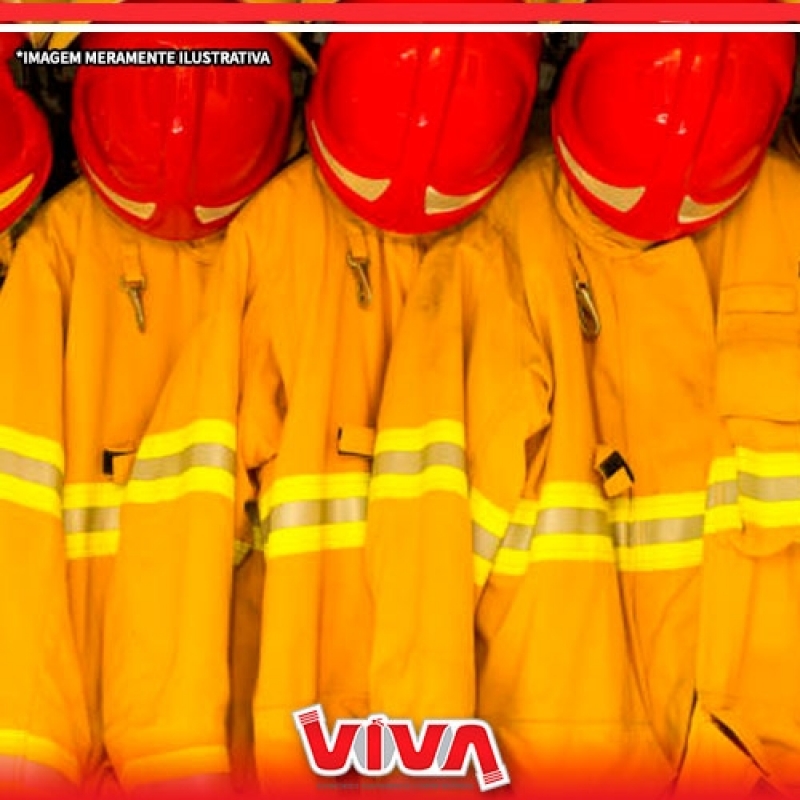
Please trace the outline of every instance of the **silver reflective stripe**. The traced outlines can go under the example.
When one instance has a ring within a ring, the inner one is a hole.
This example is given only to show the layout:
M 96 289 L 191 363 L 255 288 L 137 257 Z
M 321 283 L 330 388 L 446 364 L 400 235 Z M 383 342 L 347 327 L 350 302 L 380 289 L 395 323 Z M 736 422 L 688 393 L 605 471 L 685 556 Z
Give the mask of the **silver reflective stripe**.
M 63 484 L 63 476 L 61 470 L 47 462 L 10 451 L 0 449 L 0 473 L 23 480 L 60 491 Z
M 691 517 L 653 520 L 642 520 L 631 522 L 615 522 L 612 526 L 614 533 L 614 540 L 617 546 L 634 548 L 638 546 L 677 543 L 702 539 L 704 516 L 699 515 Z
M 473 549 L 474 554 L 489 561 L 492 561 L 500 548 L 501 542 L 496 536 L 486 529 L 474 522 L 472 525 Z
M 723 481 L 712 484 L 709 488 L 707 495 L 707 506 L 709 509 L 736 504 L 738 499 L 739 493 L 736 481 Z
M 424 449 L 417 451 L 394 451 L 378 453 L 374 459 L 373 474 L 378 475 L 392 474 L 403 475 L 412 475 L 421 473 L 427 468 L 433 466 L 447 466 L 465 470 L 466 466 L 466 460 L 463 448 L 455 444 L 439 442 L 427 445 Z
M 738 480 L 738 488 L 741 495 L 751 499 L 769 502 L 791 501 L 800 499 L 800 476 L 762 477 L 748 473 L 739 473 Z
M 64 511 L 64 525 L 65 533 L 70 534 L 118 530 L 120 516 L 118 507 L 86 507 L 84 508 L 73 508 Z
M 640 546 L 686 542 L 702 538 L 704 517 L 700 515 L 690 517 L 653 520 L 621 521 L 608 521 L 605 512 L 589 509 L 564 508 L 542 510 L 534 525 L 510 524 L 502 541 L 502 547 L 507 550 L 527 551 L 531 548 L 534 538 L 545 536 L 570 535 L 607 536 L 618 547 L 634 548 Z M 475 553 L 486 558 L 494 558 L 489 542 L 489 536 L 494 540 L 494 553 L 497 549 L 497 539 L 481 529 L 480 538 L 475 534 L 477 526 L 473 526 L 473 534 Z
M 298 527 L 355 522 L 365 521 L 367 513 L 367 497 L 352 497 L 323 500 L 309 500 L 289 502 L 281 504 L 272 509 L 264 523 L 266 528 L 270 531 L 274 531 Z
M 209 443 L 191 445 L 180 452 L 172 455 L 137 460 L 132 471 L 131 479 L 147 481 L 178 476 L 195 467 L 208 467 L 217 468 L 233 474 L 235 467 L 235 452 L 224 445 Z
M 607 531 L 607 513 L 596 509 L 568 508 L 546 508 L 539 512 L 536 519 L 535 530 L 537 534 L 568 534 L 582 533 L 601 534 Z M 510 527 L 531 527 L 513 525 Z
M 739 498 L 743 497 L 762 502 L 783 502 L 800 500 L 800 476 L 763 477 L 751 473 L 739 472 L 737 480 L 730 480 L 713 484 L 709 487 L 708 496 L 708 508 L 732 505 L 736 505 Z

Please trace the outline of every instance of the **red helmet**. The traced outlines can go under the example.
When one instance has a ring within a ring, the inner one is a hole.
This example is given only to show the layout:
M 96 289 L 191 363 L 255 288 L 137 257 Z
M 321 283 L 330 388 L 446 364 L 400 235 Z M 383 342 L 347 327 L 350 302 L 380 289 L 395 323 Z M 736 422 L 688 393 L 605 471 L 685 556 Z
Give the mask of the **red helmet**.
M 193 240 L 223 229 L 246 199 L 278 169 L 287 151 L 292 116 L 291 59 L 287 48 L 275 34 L 167 33 L 89 33 L 81 36 L 84 49 L 228 49 L 269 50 L 272 62 L 271 67 L 211 66 L 81 66 L 76 74 L 72 128 L 78 157 L 85 175 L 100 197 L 119 217 L 145 233 L 168 240 Z
M 758 171 L 792 88 L 795 51 L 794 35 L 781 33 L 650 33 L 643 35 L 589 33 L 566 67 L 552 113 L 553 138 L 559 161 L 574 190 L 593 213 L 617 230 L 643 240 L 664 241 L 697 231 L 721 216 L 741 197 Z
M 322 49 L 319 66 L 306 111 L 309 147 L 329 187 L 352 212 L 380 229 L 402 234 L 422 234 L 444 229 L 467 219 L 492 195 L 518 159 L 536 92 L 541 41 L 540 34 L 366 33 L 332 33 Z
M 0 232 L 6 231 L 26 213 L 43 189 L 49 176 L 52 163 L 52 149 L 48 123 L 29 95 L 16 86 L 8 62 L 25 40 L 23 34 L 0 34 L 0 140 Z

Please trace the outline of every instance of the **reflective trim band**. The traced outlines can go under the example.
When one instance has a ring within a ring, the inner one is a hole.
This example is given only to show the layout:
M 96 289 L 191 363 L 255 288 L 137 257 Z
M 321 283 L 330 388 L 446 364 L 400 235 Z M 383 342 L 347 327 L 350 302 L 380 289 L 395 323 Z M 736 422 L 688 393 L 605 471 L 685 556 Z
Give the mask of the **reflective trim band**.
M 399 451 L 378 453 L 374 456 L 373 469 L 376 474 L 414 475 L 421 472 L 429 465 L 442 465 L 461 470 L 466 469 L 466 462 L 464 449 L 457 445 L 439 442 L 426 445 L 422 450 L 413 452 Z
M 50 465 L 63 475 L 64 467 L 64 452 L 61 443 L 45 437 L 28 434 L 22 431 L 4 426 L 0 426 L 0 450 L 14 453 L 39 462 Z
M 706 508 L 707 492 L 703 490 L 694 492 L 645 496 L 617 500 L 610 503 L 609 510 L 611 520 L 615 522 L 643 522 L 648 520 L 659 521 L 669 518 L 682 518 L 698 516 L 702 516 Z
M 410 499 L 434 492 L 443 492 L 457 495 L 466 498 L 468 494 L 466 474 L 461 470 L 443 466 L 428 466 L 421 472 L 411 475 L 377 475 L 373 478 L 370 494 L 372 500 L 403 499 Z
M 61 502 L 60 491 L 51 487 L 45 487 L 5 474 L 0 474 L 0 500 L 60 519 L 61 515 Z
M 325 551 L 358 548 L 364 546 L 366 537 L 366 522 L 356 522 L 314 526 L 306 528 L 295 528 L 272 532 L 266 537 L 265 553 L 268 558 L 284 557 Z
M 682 569 L 700 566 L 702 562 L 704 541 L 698 537 L 690 540 L 661 544 L 651 544 L 628 548 L 622 547 L 618 549 L 617 554 L 620 570 L 634 572 Z
M 69 560 L 73 560 L 114 555 L 119 550 L 119 525 L 120 515 L 119 508 L 124 492 L 123 487 L 107 482 L 92 484 L 68 484 L 64 490 L 64 504 L 63 521 L 66 538 L 66 555 Z
M 433 444 L 448 444 L 453 445 L 463 450 L 465 446 L 465 437 L 463 424 L 459 422 L 445 419 L 431 422 L 418 428 L 385 430 L 378 433 L 375 444 L 375 455 L 391 452 L 418 452 Z
M 466 469 L 464 428 L 462 423 L 446 419 L 431 422 L 418 428 L 382 430 L 376 438 L 372 483 L 369 496 L 374 500 L 407 499 L 438 491 L 453 493 L 464 498 L 468 496 Z
M 800 454 L 792 452 L 772 453 L 762 453 L 743 448 L 737 448 L 735 456 L 735 462 L 739 473 L 747 473 L 766 478 L 794 477 L 800 475 Z
M 235 492 L 235 479 L 233 474 L 211 467 L 194 467 L 176 476 L 147 480 L 132 480 L 127 486 L 125 500 L 135 504 L 154 504 L 179 500 L 190 494 L 201 493 L 218 495 L 227 500 L 233 501 Z
M 278 530 L 362 521 L 366 520 L 367 506 L 367 497 L 336 498 L 329 500 L 310 500 L 285 503 L 272 509 L 264 523 L 271 536 Z
M 60 443 L 42 437 L 30 435 L 15 429 L 0 426 L 0 500 L 59 518 L 61 513 L 61 493 L 63 482 L 63 449 Z
M 21 758 L 56 771 L 74 784 L 78 784 L 80 777 L 80 769 L 77 759 L 71 754 L 55 743 L 47 739 L 33 735 L 25 731 L 0 729 L 0 756 L 7 756 Z
M 42 461 L 4 449 L 0 449 L 0 474 L 11 476 L 30 483 L 60 491 L 63 481 L 63 474 L 59 468 L 50 463 Z
M 124 788 L 131 788 L 149 783 L 218 774 L 227 774 L 229 770 L 229 759 L 225 746 L 206 746 L 187 749 L 167 754 L 162 754 L 131 760 L 119 770 L 119 776 Z
M 735 480 L 724 480 L 710 485 L 707 494 L 707 509 L 711 510 L 736 504 L 738 497 L 738 489 Z
M 66 538 L 66 556 L 68 560 L 76 560 L 116 555 L 119 549 L 120 535 L 119 529 L 86 533 L 74 533 Z
M 137 453 L 137 460 L 155 459 L 173 456 L 183 452 L 196 445 L 203 444 L 219 445 L 232 451 L 236 451 L 236 427 L 228 421 L 212 420 L 199 420 L 183 428 L 173 431 L 157 434 L 148 434 L 142 442 Z
M 147 435 L 139 448 L 125 496 L 126 501 L 139 504 L 151 504 L 178 500 L 191 493 L 208 493 L 218 495 L 233 501 L 235 488 L 236 429 L 231 423 L 219 420 L 199 420 L 183 428 L 171 432 Z
M 742 448 L 736 450 L 736 456 L 716 459 L 711 470 L 713 482 L 708 491 L 708 512 L 706 516 L 705 535 L 711 535 L 730 530 L 741 530 L 748 524 L 759 528 L 772 529 L 797 526 L 800 519 L 800 455 L 793 453 L 761 453 Z
M 254 547 L 264 550 L 267 557 L 274 558 L 331 550 L 363 547 L 366 535 L 367 495 L 371 478 L 368 473 L 333 474 L 287 477 L 278 479 L 260 499 L 259 508 L 262 520 L 260 537 L 256 537 Z
M 608 536 L 585 533 L 563 534 L 546 537 L 534 537 L 528 550 L 515 550 L 503 548 L 497 556 L 494 570 L 497 574 L 518 577 L 524 575 L 531 563 L 560 561 L 567 562 L 588 562 L 613 563 L 616 559 L 613 544 Z
M 705 492 L 700 492 L 622 499 L 609 502 L 590 484 L 545 484 L 540 501 L 524 501 L 520 503 L 503 538 L 502 545 L 495 558 L 493 572 L 514 577 L 524 575 L 530 563 L 549 561 L 591 561 L 617 564 L 622 571 L 643 571 L 697 566 L 702 556 Z M 485 556 L 488 543 L 485 538 L 479 539 L 476 556 Z
M 369 473 L 359 472 L 357 473 L 333 473 L 317 475 L 304 475 L 278 478 L 259 500 L 259 509 L 262 521 L 268 517 L 272 509 L 281 505 L 301 501 L 315 501 L 356 497 L 366 497 L 370 480 Z
M 140 481 L 152 481 L 179 476 L 196 467 L 204 467 L 218 469 L 234 474 L 235 466 L 235 450 L 225 445 L 204 443 L 191 445 L 176 453 L 155 457 L 144 458 L 139 453 L 132 471 L 131 480 Z

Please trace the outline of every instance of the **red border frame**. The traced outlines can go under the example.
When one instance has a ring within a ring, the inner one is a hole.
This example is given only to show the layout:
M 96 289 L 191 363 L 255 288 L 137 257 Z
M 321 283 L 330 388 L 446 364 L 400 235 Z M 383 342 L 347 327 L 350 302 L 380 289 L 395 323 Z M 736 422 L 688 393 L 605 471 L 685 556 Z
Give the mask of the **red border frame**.
M 45 23 L 67 22 L 144 23 L 258 23 L 267 20 L 275 22 L 374 23 L 530 23 L 543 22 L 626 23 L 781 23 L 800 22 L 800 4 L 775 2 L 689 3 L 625 2 L 617 3 L 464 3 L 460 2 L 362 3 L 169 3 L 20 3 L 0 1 L 0 22 Z

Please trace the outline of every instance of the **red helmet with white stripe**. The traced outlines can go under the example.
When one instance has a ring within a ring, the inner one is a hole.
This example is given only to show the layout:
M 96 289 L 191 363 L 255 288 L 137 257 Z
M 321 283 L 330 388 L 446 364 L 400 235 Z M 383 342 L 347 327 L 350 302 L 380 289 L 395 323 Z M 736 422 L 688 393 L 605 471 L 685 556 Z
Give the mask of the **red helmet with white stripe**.
M 49 129 L 46 119 L 29 96 L 16 86 L 8 62 L 25 40 L 22 34 L 0 34 L 0 232 L 8 230 L 27 212 L 43 189 L 49 176 L 52 163 L 52 149 Z
M 116 215 L 146 234 L 169 240 L 199 239 L 222 229 L 251 194 L 275 172 L 286 155 L 292 117 L 291 54 L 278 36 L 268 33 L 163 33 L 148 34 L 120 33 L 85 33 L 81 38 L 84 49 L 216 49 L 269 50 L 272 66 L 80 66 L 75 79 L 72 129 L 78 156 L 87 180 Z
M 566 67 L 552 113 L 553 140 L 559 161 L 574 190 L 594 214 L 619 231 L 636 238 L 652 241 L 668 240 L 697 231 L 723 215 L 742 196 L 758 171 L 793 87 L 795 36 L 782 33 L 651 33 L 644 35 L 589 33 Z
M 456 225 L 475 213 L 499 186 L 518 159 L 536 92 L 541 39 L 539 34 L 368 33 L 332 34 L 324 45 L 306 114 L 310 150 L 328 186 L 351 211 L 376 227 L 399 234 L 424 234 Z

